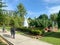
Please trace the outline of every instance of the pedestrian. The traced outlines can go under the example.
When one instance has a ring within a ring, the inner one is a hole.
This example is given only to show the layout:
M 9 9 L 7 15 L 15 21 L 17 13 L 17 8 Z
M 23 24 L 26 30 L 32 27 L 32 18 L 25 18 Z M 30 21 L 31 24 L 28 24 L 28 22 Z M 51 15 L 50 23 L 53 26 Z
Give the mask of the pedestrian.
M 10 32 L 11 32 L 11 36 L 14 40 L 15 38 L 15 28 L 16 27 L 12 26 Z
M 3 23 L 3 29 L 2 29 L 4 33 L 5 31 L 5 25 Z

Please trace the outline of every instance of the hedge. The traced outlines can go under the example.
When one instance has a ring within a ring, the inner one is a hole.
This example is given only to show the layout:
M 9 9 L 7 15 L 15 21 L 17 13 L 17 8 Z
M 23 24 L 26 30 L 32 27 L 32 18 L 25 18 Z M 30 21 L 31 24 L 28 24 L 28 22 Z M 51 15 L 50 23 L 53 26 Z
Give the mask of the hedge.
M 28 32 L 29 34 L 36 35 L 41 35 L 45 32 L 42 30 L 40 30 L 36 29 L 36 30 L 32 28 L 27 28 L 23 27 L 25 28 L 17 28 L 17 31 Z

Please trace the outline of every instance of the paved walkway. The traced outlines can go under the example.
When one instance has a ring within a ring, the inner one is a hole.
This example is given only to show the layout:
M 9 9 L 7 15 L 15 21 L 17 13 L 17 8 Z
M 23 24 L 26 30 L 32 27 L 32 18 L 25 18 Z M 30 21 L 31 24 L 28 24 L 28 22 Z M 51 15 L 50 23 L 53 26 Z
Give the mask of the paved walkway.
M 35 39 L 33 39 L 29 37 L 22 35 L 16 34 L 16 38 L 14 39 L 11 38 L 10 33 L 6 32 L 7 33 L 2 33 L 0 30 L 0 35 L 2 36 L 9 41 L 15 45 L 53 45 L 45 42 L 42 42 L 42 41 Z

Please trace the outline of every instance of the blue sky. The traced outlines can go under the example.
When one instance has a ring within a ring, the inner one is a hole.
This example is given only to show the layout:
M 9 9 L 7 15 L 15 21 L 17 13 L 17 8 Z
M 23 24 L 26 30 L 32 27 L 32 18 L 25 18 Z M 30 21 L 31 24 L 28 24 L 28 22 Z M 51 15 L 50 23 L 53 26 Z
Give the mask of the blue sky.
M 4 9 L 11 10 L 16 10 L 17 9 L 17 5 L 20 3 L 24 3 L 23 4 L 27 11 L 27 17 L 31 17 L 32 18 L 37 17 L 41 14 L 47 14 L 48 16 L 52 13 L 57 13 L 60 9 L 60 0 L 2 0 L 5 1 L 8 7 L 7 7 Z

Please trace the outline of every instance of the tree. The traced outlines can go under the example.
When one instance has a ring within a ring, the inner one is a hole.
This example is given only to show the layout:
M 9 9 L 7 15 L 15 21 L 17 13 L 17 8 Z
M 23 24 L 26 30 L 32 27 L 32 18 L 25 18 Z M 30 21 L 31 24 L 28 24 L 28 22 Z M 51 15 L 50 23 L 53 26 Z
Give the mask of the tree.
M 6 14 L 3 16 L 5 17 L 4 20 L 4 24 L 7 26 L 9 26 L 11 18 L 12 17 Z
M 0 24 L 3 24 L 4 20 L 3 9 L 2 8 L 7 6 L 3 4 L 5 4 L 5 3 L 1 1 L 3 0 L 0 0 Z
M 50 15 L 50 19 L 52 20 L 52 26 L 54 26 L 52 27 L 57 26 L 57 17 L 58 15 L 59 14 L 55 13 Z
M 18 8 L 18 13 L 19 13 L 21 17 L 23 17 L 27 14 L 26 11 L 26 10 L 23 4 L 21 3 L 20 3 L 17 8 Z
M 59 29 L 60 27 L 60 11 L 59 11 L 57 19 L 58 25 Z
M 40 21 L 40 25 L 45 28 L 46 27 L 48 27 L 48 16 L 45 14 L 40 15 L 37 19 L 41 20 Z M 38 20 L 38 22 L 39 22 L 39 21 Z
M 18 13 L 20 17 L 20 25 L 23 26 L 24 21 L 24 17 L 27 13 L 25 8 L 22 3 L 20 3 L 17 8 L 18 8 Z
M 48 27 L 50 25 L 47 23 L 50 23 L 47 15 L 45 14 L 40 15 L 38 18 L 36 18 L 33 19 L 29 18 L 30 24 L 29 22 L 30 26 L 33 26 L 43 28 Z
M 48 16 L 46 14 L 42 14 L 37 18 L 42 19 L 48 19 Z
M 57 18 L 58 14 L 51 14 L 50 17 L 51 20 L 55 22 L 57 21 Z

